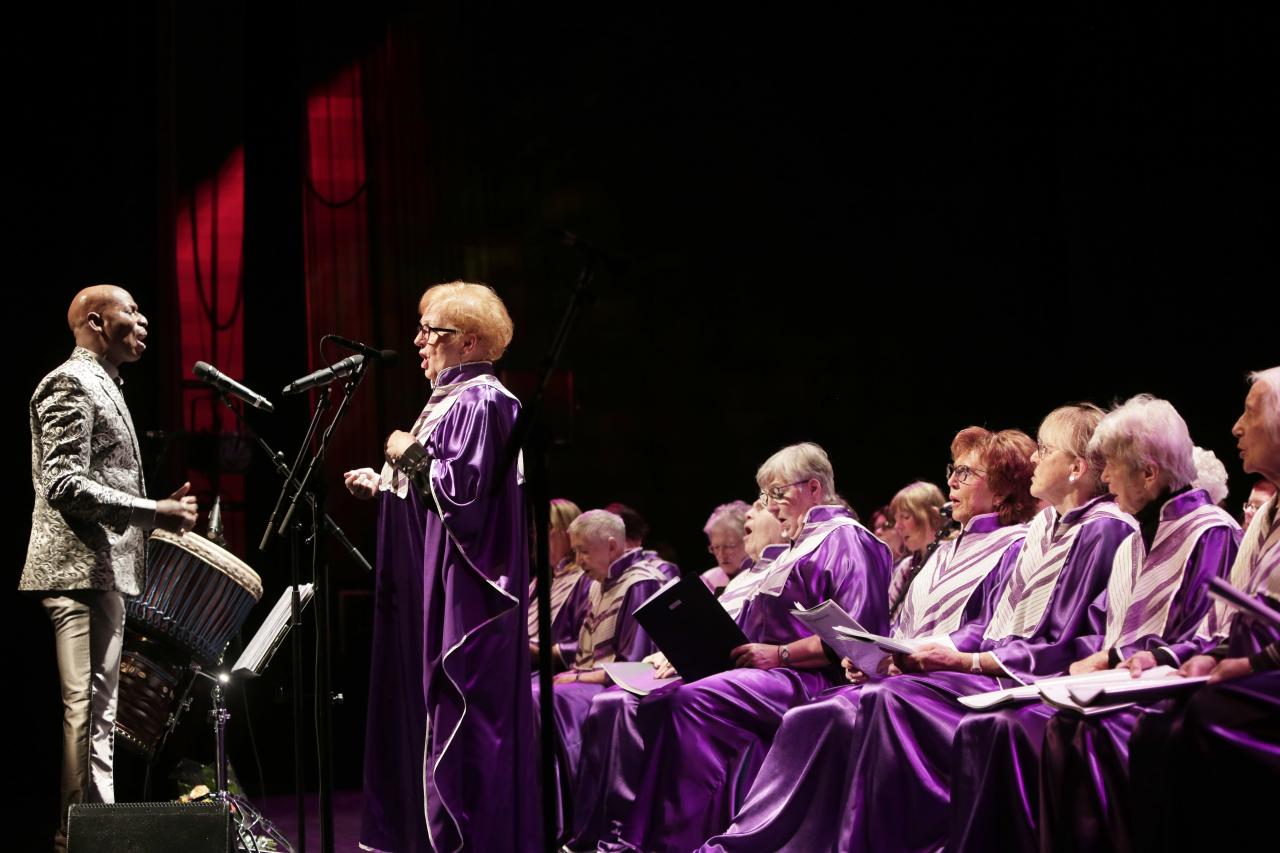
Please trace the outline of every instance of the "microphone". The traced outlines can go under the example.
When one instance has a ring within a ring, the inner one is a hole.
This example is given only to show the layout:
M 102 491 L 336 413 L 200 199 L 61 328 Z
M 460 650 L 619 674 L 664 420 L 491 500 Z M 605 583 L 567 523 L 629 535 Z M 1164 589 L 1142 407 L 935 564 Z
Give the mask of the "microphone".
M 341 360 L 330 367 L 315 371 L 285 386 L 282 393 L 287 396 L 301 393 L 319 387 L 325 386 L 340 378 L 347 376 L 361 368 L 367 357 L 363 355 L 355 355 Z M 375 351 L 370 357 L 375 361 L 391 363 L 397 359 L 397 353 L 392 350 Z
M 233 379 L 225 375 L 208 363 L 198 360 L 193 367 L 193 372 L 196 377 L 215 388 L 231 395 L 257 408 L 269 413 L 274 411 L 274 406 L 270 401 Z
M 335 334 L 329 334 L 324 337 L 333 341 L 344 348 L 372 357 L 377 360 L 390 361 L 395 359 L 396 353 L 391 350 L 380 350 L 363 343 Z

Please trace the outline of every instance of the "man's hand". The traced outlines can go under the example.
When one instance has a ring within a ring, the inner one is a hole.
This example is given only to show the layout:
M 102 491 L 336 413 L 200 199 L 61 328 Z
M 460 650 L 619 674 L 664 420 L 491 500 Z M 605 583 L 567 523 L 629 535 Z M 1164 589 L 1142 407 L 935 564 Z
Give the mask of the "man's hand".
M 767 670 L 780 666 L 780 654 L 778 645 L 755 643 L 750 643 L 734 648 L 731 652 L 735 667 L 742 668 L 753 668 Z
M 350 494 L 358 499 L 371 499 L 376 495 L 380 480 L 379 474 L 372 469 L 366 467 L 345 472 L 343 476 L 345 486 Z
M 1227 658 L 1218 663 L 1211 672 L 1208 683 L 1212 684 L 1230 680 L 1248 675 L 1253 672 L 1253 668 L 1248 658 L 1244 657 Z
M 1206 655 L 1196 655 L 1191 658 L 1182 665 L 1178 670 L 1179 674 L 1188 677 L 1198 677 L 1208 675 L 1213 671 L 1218 664 L 1218 660 L 1212 656 Z
M 1069 668 L 1069 674 L 1078 675 L 1101 671 L 1108 669 L 1109 657 L 1108 651 L 1104 650 L 1091 654 L 1085 658 L 1072 663 Z
M 1122 662 L 1120 666 L 1129 669 L 1130 673 L 1133 678 L 1139 678 L 1145 670 L 1153 668 L 1159 664 L 1153 653 L 1146 651 L 1139 651 L 1127 660 Z
M 197 498 L 188 494 L 191 488 L 190 482 L 186 482 L 166 499 L 158 500 L 156 504 L 156 526 L 168 532 L 182 534 L 194 528 L 197 520 L 198 511 Z

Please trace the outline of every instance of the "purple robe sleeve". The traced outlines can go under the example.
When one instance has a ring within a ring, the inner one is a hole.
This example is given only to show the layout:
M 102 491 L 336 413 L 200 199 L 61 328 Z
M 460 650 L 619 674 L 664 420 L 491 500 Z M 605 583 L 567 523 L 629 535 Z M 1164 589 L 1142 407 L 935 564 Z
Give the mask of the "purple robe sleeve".
M 949 635 L 952 642 L 958 651 L 973 651 L 979 648 L 986 628 L 994 614 L 1004 588 L 1011 574 L 1024 541 L 1020 538 L 1004 550 L 999 562 L 986 576 L 967 602 L 960 627 Z
M 521 577 L 512 579 L 513 556 L 518 550 L 522 555 L 527 543 L 500 542 L 494 531 L 514 529 L 508 523 L 516 520 L 495 518 L 492 494 L 495 478 L 503 474 L 501 468 L 508 438 L 520 404 L 491 386 L 479 385 L 465 390 L 428 438 L 426 450 L 432 461 L 429 477 L 430 493 L 425 496 L 428 504 L 437 508 L 445 525 L 472 565 L 494 583 L 505 578 L 508 590 L 519 590 L 523 600 L 526 570 L 520 570 Z M 504 474 L 514 483 L 516 469 L 513 464 Z
M 1043 617 L 1032 636 L 1024 638 L 984 640 L 984 651 L 990 651 L 1008 673 L 1023 682 L 1064 673 L 1071 663 L 1090 654 L 1099 644 L 1095 638 L 1090 649 L 1088 640 L 1081 644 L 1080 639 L 1105 632 L 1105 616 L 1099 600 L 1105 595 L 1115 553 L 1120 544 L 1132 533 L 1132 528 L 1120 519 L 1100 518 L 1087 524 L 1079 531 L 1056 581 Z
M 1141 638 L 1134 643 L 1117 650 L 1121 660 L 1126 659 L 1139 651 L 1153 651 L 1162 647 L 1169 648 L 1170 644 L 1195 643 L 1195 635 L 1213 602 L 1208 593 L 1210 580 L 1214 577 L 1228 577 L 1237 552 L 1241 535 L 1239 531 L 1225 526 L 1210 528 L 1202 534 L 1188 559 L 1181 583 L 1173 598 L 1164 634 Z
M 633 615 L 636 609 L 662 586 L 657 580 L 642 580 L 633 584 L 628 588 L 618 613 L 615 631 L 615 662 L 639 661 L 656 650 L 655 645 Z
M 812 603 L 802 602 L 807 607 L 817 606 L 824 598 L 835 601 L 869 632 L 886 635 L 889 630 L 888 607 L 888 586 L 892 569 L 892 557 L 886 546 L 871 534 L 859 528 L 848 527 L 835 531 L 818 550 L 816 557 L 822 569 L 825 589 L 821 590 L 822 598 Z M 798 636 L 809 636 L 813 632 L 806 625 Z M 804 624 L 795 619 L 797 626 Z

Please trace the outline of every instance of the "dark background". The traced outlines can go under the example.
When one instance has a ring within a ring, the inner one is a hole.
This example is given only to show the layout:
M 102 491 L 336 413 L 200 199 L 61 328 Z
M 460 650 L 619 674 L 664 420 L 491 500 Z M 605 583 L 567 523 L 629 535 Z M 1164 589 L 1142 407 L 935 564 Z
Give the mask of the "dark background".
M 164 328 L 173 328 L 173 202 L 243 144 L 246 158 L 244 263 L 246 384 L 273 390 L 308 370 L 301 213 L 304 93 L 354 61 L 363 63 L 375 341 L 407 356 L 363 391 L 377 416 L 354 458 L 333 460 L 332 471 L 377 460 L 382 434 L 410 423 L 426 394 L 407 335 L 425 285 L 462 276 L 487 281 L 509 302 L 518 333 L 502 365 L 515 389 L 527 389 L 564 307 L 581 257 L 556 242 L 556 228 L 577 233 L 627 262 L 625 275 L 603 274 L 565 358 L 574 395 L 558 395 L 549 415 L 558 439 L 554 491 L 588 507 L 623 499 L 648 515 L 657 542 L 689 570 L 711 565 L 700 527 L 715 504 L 754 495 L 754 468 L 783 443 L 815 439 L 831 452 L 839 489 L 864 516 L 912 478 L 941 479 L 951 435 L 970 423 L 1032 431 L 1054 405 L 1085 398 L 1105 405 L 1143 391 L 1169 398 L 1231 472 L 1233 512 L 1248 490 L 1229 431 L 1243 401 L 1245 371 L 1276 365 L 1275 189 L 1271 22 L 1253 11 L 1146 12 L 1109 8 L 1063 15 L 915 10 L 896 14 L 799 6 L 755 16 L 673 8 L 603 9 L 591 4 L 509 8 L 502 3 L 362 4 L 360 11 L 238 2 L 172 7 L 136 2 L 86 10 L 27 11 L 13 23 L 8 74 L 10 322 L 19 342 L 3 422 L 12 430 L 14 487 L 7 551 L 15 584 L 28 536 L 26 401 L 31 389 L 72 347 L 62 319 L 71 295 L 86 283 L 113 280 L 129 288 L 152 319 L 152 351 L 124 374 L 138 430 L 180 430 L 175 389 L 191 368 L 165 352 Z M 37 603 L 10 595 L 15 748 L 28 754 L 14 807 L 32 847 L 41 846 L 55 820 L 59 713 L 50 629 Z M 338 786 L 359 787 L 370 578 L 334 556 L 335 685 L 348 699 L 336 712 Z M 253 796 L 263 789 L 240 720 L 253 719 L 268 792 L 291 789 L 281 663 L 234 707 L 233 759 Z M 294 452 L 307 414 L 298 402 L 251 422 L 278 447 Z M 259 462 L 249 476 L 245 527 L 256 541 L 278 484 Z M 165 757 L 210 758 L 199 701 Z M 337 492 L 332 511 L 371 555 L 373 514 Z M 272 600 L 285 582 L 280 553 L 241 553 L 263 576 Z M 136 786 L 136 767 L 122 766 L 122 794 Z M 161 471 L 154 494 L 177 485 Z

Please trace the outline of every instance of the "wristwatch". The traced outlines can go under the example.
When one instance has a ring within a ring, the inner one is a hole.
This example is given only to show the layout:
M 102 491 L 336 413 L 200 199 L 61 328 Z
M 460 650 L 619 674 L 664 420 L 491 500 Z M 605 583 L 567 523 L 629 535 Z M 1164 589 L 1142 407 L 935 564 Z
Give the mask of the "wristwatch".
M 788 645 L 782 643 L 779 647 L 780 666 L 789 666 L 791 657 Z
M 970 670 L 972 673 L 981 674 L 983 671 L 980 659 L 980 653 L 972 653 L 971 658 L 971 666 Z

